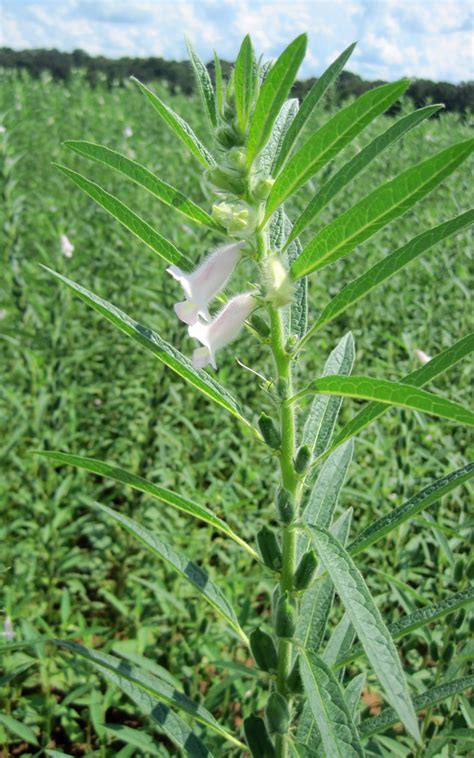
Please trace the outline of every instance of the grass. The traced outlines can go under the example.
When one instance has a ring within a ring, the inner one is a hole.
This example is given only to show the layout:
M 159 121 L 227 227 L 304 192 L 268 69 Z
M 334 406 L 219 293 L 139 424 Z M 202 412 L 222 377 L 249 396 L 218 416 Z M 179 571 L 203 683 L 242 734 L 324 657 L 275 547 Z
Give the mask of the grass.
M 255 526 L 271 517 L 273 467 L 237 421 L 227 418 L 93 313 L 40 269 L 41 262 L 81 283 L 156 329 L 170 342 L 190 353 L 191 345 L 171 311 L 177 290 L 159 259 L 71 185 L 50 164 L 58 160 L 94 179 L 125 201 L 195 261 L 218 242 L 211 233 L 195 228 L 134 186 L 60 147 L 64 139 L 88 139 L 126 153 L 208 208 L 194 160 L 175 141 L 133 85 L 91 89 L 77 73 L 69 85 L 8 74 L 1 141 L 4 185 L 4 258 L 1 284 L 0 457 L 4 462 L 0 476 L 2 613 L 11 617 L 17 640 L 47 635 L 74 637 L 89 645 L 146 656 L 149 667 L 162 665 L 195 697 L 235 731 L 253 703 L 252 680 L 221 661 L 246 663 L 246 653 L 175 575 L 149 557 L 127 536 L 86 507 L 95 500 L 122 510 L 157 531 L 172 534 L 175 545 L 196 561 L 206 558 L 227 596 L 238 607 L 242 624 L 268 613 L 269 598 L 266 580 L 256 580 L 250 560 L 226 539 L 147 498 L 110 482 L 65 467 L 57 469 L 33 455 L 37 449 L 63 450 L 105 459 L 206 504 L 251 542 Z M 339 337 L 352 328 L 356 343 L 356 373 L 395 379 L 416 368 L 415 348 L 433 355 L 472 329 L 468 291 L 472 269 L 467 232 L 440 245 L 337 320 L 309 343 L 298 364 L 301 376 L 314 379 Z M 6 671 L 33 664 L 10 682 L 0 682 L 5 714 L 32 731 L 40 743 L 74 755 L 174 754 L 167 740 L 157 737 L 153 748 L 137 748 L 104 727 L 105 722 L 140 727 L 135 707 L 85 668 L 38 645 L 33 650 L 11 653 L 4 661 Z M 356 532 L 430 481 L 466 463 L 472 444 L 467 432 L 417 414 L 392 411 L 361 435 L 341 506 L 354 505 Z M 468 509 L 468 492 L 464 486 L 370 551 L 363 566 L 389 621 L 466 584 L 465 570 L 455 582 L 455 562 L 467 558 L 474 525 Z M 347 258 L 311 278 L 311 324 L 321 307 L 348 281 L 417 233 L 468 208 L 472 195 L 468 169 L 458 172 L 418 207 Z M 447 114 L 411 132 L 322 213 L 321 224 L 406 166 L 471 135 L 458 115 Z M 401 646 L 414 692 L 444 677 L 447 664 L 437 663 L 433 640 L 441 651 L 451 637 L 459 649 L 467 635 L 467 622 L 459 630 L 446 633 L 441 622 Z M 218 378 L 257 414 L 261 401 L 257 377 L 240 368 L 229 349 L 221 361 Z M 469 366 L 463 362 L 432 387 L 460 402 L 469 403 Z M 444 720 L 460 728 L 470 727 L 463 695 L 425 720 L 428 735 Z M 0 740 L 8 755 L 36 755 L 28 734 L 0 720 Z M 185 116 L 204 140 L 206 135 L 196 100 L 165 94 L 175 110 Z M 265 359 L 244 336 L 234 349 L 243 362 L 265 372 Z M 72 258 L 63 257 L 58 240 L 64 232 L 76 247 Z M 379 119 L 357 143 L 359 148 L 385 126 Z M 303 208 L 315 187 L 310 184 L 299 194 L 298 207 Z M 412 756 L 410 741 L 401 739 L 396 754 Z M 207 734 L 209 747 L 218 755 L 222 745 Z M 354 404 L 344 403 L 342 421 L 354 413 Z M 455 755 L 467 755 L 468 743 L 458 742 Z M 394 749 L 388 734 L 377 748 Z

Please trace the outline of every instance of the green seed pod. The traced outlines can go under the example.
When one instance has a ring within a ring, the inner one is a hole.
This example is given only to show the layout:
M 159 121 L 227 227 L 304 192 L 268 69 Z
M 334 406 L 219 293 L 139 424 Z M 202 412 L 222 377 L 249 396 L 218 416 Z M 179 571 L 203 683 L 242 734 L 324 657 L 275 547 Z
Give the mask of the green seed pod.
M 279 692 L 272 692 L 268 700 L 265 712 L 268 728 L 270 733 L 284 734 L 287 733 L 290 721 L 290 713 L 289 706 L 285 698 Z
M 435 662 L 439 660 L 439 649 L 437 644 L 434 640 L 430 642 L 429 649 L 429 653 L 431 658 Z
M 286 683 L 289 691 L 293 694 L 300 694 L 303 690 L 303 685 L 299 668 L 299 659 L 297 658 L 287 679 Z
M 295 513 L 292 495 L 286 489 L 279 489 L 276 498 L 276 509 L 278 516 L 282 523 L 287 524 L 292 523 Z
M 267 445 L 273 449 L 279 449 L 281 444 L 281 439 L 280 434 L 272 418 L 265 413 L 262 412 L 258 420 L 258 425 L 263 438 Z
M 292 639 L 294 635 L 296 627 L 296 610 L 294 604 L 290 601 L 288 592 L 286 592 L 279 598 L 276 612 L 275 627 L 275 632 L 278 638 L 283 638 Z
M 458 613 L 455 619 L 454 625 L 456 629 L 460 629 L 462 626 L 466 617 L 466 611 L 463 607 Z
M 463 578 L 465 565 L 463 560 L 464 559 L 460 558 L 456 561 L 454 568 L 454 580 L 456 584 L 459 584 Z
M 274 571 L 280 571 L 282 564 L 282 555 L 279 543 L 276 535 L 270 528 L 265 525 L 260 530 L 257 535 L 257 541 L 261 556 L 264 563 L 267 567 Z
M 275 750 L 272 742 L 268 734 L 265 723 L 262 718 L 252 715 L 244 719 L 244 732 L 246 741 L 253 758 L 274 758 L 275 754 Z
M 309 446 L 305 444 L 300 447 L 297 452 L 294 462 L 294 466 L 296 474 L 301 474 L 305 473 L 309 464 L 311 457 L 311 451 Z
M 469 621 L 469 630 L 471 634 L 474 634 L 474 616 L 472 616 Z
M 450 641 L 446 646 L 443 651 L 442 654 L 442 658 L 443 662 L 448 663 L 450 662 L 454 654 L 454 650 L 455 650 L 453 642 Z
M 311 583 L 314 577 L 318 562 L 317 559 L 316 552 L 312 549 L 303 555 L 296 570 L 294 577 L 294 586 L 295 590 L 300 591 L 307 589 Z
M 258 628 L 251 632 L 250 637 L 250 645 L 253 656 L 258 666 L 262 671 L 271 672 L 275 672 L 278 664 L 278 660 L 276 648 L 272 638 L 270 635 Z
M 250 322 L 255 330 L 261 337 L 265 339 L 269 337 L 270 333 L 270 328 L 266 321 L 262 317 L 256 314 L 251 317 Z
M 471 560 L 468 565 L 466 569 L 466 575 L 469 580 L 473 580 L 474 578 L 474 560 Z

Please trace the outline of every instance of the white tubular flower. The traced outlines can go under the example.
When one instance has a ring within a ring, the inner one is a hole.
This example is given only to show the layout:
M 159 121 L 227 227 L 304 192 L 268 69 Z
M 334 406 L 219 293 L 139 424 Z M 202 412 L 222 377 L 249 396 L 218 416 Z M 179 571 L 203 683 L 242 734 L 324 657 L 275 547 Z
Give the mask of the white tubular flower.
M 212 254 L 197 268 L 188 275 L 172 264 L 167 270 L 182 286 L 187 300 L 175 304 L 174 309 L 179 319 L 191 326 L 197 322 L 199 316 L 207 321 L 211 320 L 208 310 L 208 305 L 225 285 L 232 273 L 239 258 L 242 242 L 228 244 L 219 248 Z
M 60 246 L 62 254 L 67 258 L 71 258 L 74 250 L 74 246 L 65 234 L 61 234 L 60 239 Z
M 266 259 L 264 266 L 264 270 L 267 288 L 267 298 L 274 307 L 280 308 L 292 302 L 294 295 L 293 286 L 287 271 L 280 260 L 277 256 L 271 256 Z
M 217 369 L 215 358 L 216 352 L 234 340 L 238 335 L 245 321 L 256 306 L 256 299 L 249 293 L 244 293 L 236 296 L 230 300 L 212 322 L 208 324 L 199 321 L 188 328 L 189 336 L 196 338 L 204 346 L 193 351 L 193 364 L 195 368 L 202 368 L 210 363 L 214 369 Z
M 415 349 L 415 354 L 417 358 L 422 365 L 426 364 L 432 360 L 432 358 L 423 351 L 419 349 Z

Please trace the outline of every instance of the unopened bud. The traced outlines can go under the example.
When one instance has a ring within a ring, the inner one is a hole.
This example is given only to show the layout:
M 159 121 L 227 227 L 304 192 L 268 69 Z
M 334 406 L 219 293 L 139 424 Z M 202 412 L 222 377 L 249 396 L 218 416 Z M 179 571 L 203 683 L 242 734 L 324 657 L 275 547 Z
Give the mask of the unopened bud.
M 292 494 L 284 489 L 279 489 L 276 498 L 276 508 L 280 521 L 285 524 L 289 524 L 293 522 L 295 512 Z
M 263 438 L 267 445 L 273 449 L 279 449 L 281 444 L 281 439 L 280 434 L 273 420 L 265 413 L 262 412 L 258 420 L 258 425 Z
M 232 147 L 230 151 L 227 153 L 226 158 L 228 165 L 241 172 L 246 172 L 246 150 L 242 147 Z
M 267 199 L 274 184 L 275 180 L 270 177 L 265 178 L 267 179 L 261 179 L 256 182 L 252 188 L 252 195 L 254 199 L 258 202 L 263 202 Z
M 282 554 L 278 540 L 274 532 L 268 526 L 263 526 L 257 534 L 257 542 L 264 564 L 273 571 L 280 571 L 282 564 Z
M 231 169 L 222 168 L 221 166 L 213 166 L 209 169 L 208 169 L 205 176 L 207 181 L 218 190 L 226 190 L 236 195 L 244 194 L 245 189 L 245 183 L 241 176 L 235 171 Z
M 234 146 L 241 145 L 243 141 L 242 137 L 238 134 L 235 131 L 232 127 L 228 126 L 222 126 L 215 130 L 215 137 L 218 143 L 223 147 L 229 149 L 233 148 Z
M 272 255 L 267 258 L 264 265 L 264 272 L 267 294 L 267 300 L 276 308 L 280 308 L 285 306 L 292 302 L 294 294 L 293 291 L 293 286 L 288 273 L 281 261 L 277 256 Z
M 272 673 L 276 671 L 278 664 L 278 659 L 275 645 L 271 636 L 265 632 L 259 629 L 255 629 L 250 635 L 250 645 L 253 656 L 259 668 L 263 671 Z
M 318 563 L 316 554 L 314 550 L 311 550 L 304 554 L 300 561 L 294 576 L 294 586 L 295 590 L 300 591 L 307 589 L 313 580 Z
M 306 444 L 300 447 L 297 452 L 294 463 L 295 472 L 298 474 L 302 474 L 306 472 L 310 461 L 311 455 L 311 451 L 309 446 Z
M 272 692 L 268 700 L 265 712 L 269 731 L 270 733 L 285 734 L 288 730 L 290 719 L 290 712 L 288 703 L 284 697 L 278 692 Z
M 276 612 L 275 627 L 275 634 L 280 638 L 292 639 L 294 635 L 296 627 L 296 610 L 294 604 L 290 601 L 288 592 L 286 592 L 279 598 Z

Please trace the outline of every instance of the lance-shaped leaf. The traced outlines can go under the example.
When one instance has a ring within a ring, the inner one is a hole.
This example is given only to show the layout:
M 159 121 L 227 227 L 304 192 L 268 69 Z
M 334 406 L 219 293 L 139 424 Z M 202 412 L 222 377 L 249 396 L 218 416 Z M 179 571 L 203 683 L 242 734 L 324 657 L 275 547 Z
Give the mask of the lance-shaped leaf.
M 90 649 L 73 642 L 56 639 L 50 641 L 57 646 L 85 659 L 103 674 L 115 674 L 114 681 L 127 695 L 131 696 L 126 684 L 130 684 L 165 705 L 182 711 L 194 720 L 202 724 L 227 741 L 240 748 L 246 747 L 222 727 L 207 709 L 187 696 L 182 692 L 173 687 L 166 681 L 124 660 L 99 651 Z M 198 740 L 192 740 L 198 748 L 202 743 Z M 173 711 L 162 711 L 164 718 Z M 203 755 L 210 755 L 208 751 Z
M 325 461 L 311 490 L 302 516 L 305 523 L 317 525 L 323 528 L 328 528 L 333 516 L 353 455 L 353 444 L 350 440 L 345 446 L 341 446 L 336 452 Z
M 215 50 L 214 53 L 214 61 L 215 83 L 216 108 L 218 116 L 223 114 L 224 95 L 222 73 L 222 69 L 221 65 L 220 60 Z
M 323 659 L 327 665 L 333 668 L 336 662 L 344 657 L 351 648 L 355 637 L 355 633 L 349 617 L 346 611 L 333 631 L 329 639 L 322 655 Z
M 345 699 L 350 712 L 355 722 L 357 723 L 358 717 L 358 707 L 360 703 L 363 688 L 364 688 L 366 680 L 366 673 L 363 672 L 352 679 L 345 689 L 344 694 Z
M 188 52 L 195 76 L 202 102 L 212 127 L 217 127 L 217 122 L 216 103 L 214 89 L 207 68 L 194 48 L 190 40 L 186 37 L 186 43 Z
M 306 419 L 303 431 L 303 443 L 311 447 L 313 457 L 318 457 L 325 451 L 330 443 L 342 402 L 342 398 L 317 395 L 313 400 Z M 329 356 L 324 367 L 323 376 L 336 375 L 347 375 L 351 373 L 354 361 L 355 349 L 352 333 L 348 332 L 341 339 Z
M 439 602 L 422 608 L 402 617 L 387 627 L 393 639 L 396 640 L 410 634 L 414 631 L 459 610 L 461 608 L 466 607 L 474 602 L 474 587 L 470 587 L 457 593 L 454 593 L 443 600 Z M 363 650 L 362 646 L 356 645 L 348 652 L 338 656 L 333 665 L 336 669 L 344 666 L 353 661 L 363 654 Z
M 293 41 L 283 52 L 267 74 L 261 87 L 252 117 L 247 142 L 247 161 L 250 166 L 270 136 L 273 125 L 294 81 L 299 67 L 305 55 L 307 42 L 307 34 L 302 34 Z
M 142 477 L 96 459 L 54 451 L 38 451 L 39 455 L 58 464 L 71 465 L 108 478 L 126 485 L 157 499 L 176 509 L 202 521 L 229 537 L 242 547 L 254 558 L 258 560 L 258 555 L 246 542 L 237 535 L 233 531 L 226 523 L 207 508 L 196 503 L 182 496 L 148 481 Z
M 214 380 L 204 371 L 194 369 L 191 362 L 171 345 L 164 340 L 152 329 L 136 321 L 116 307 L 83 287 L 47 267 L 42 267 L 77 293 L 81 299 L 139 344 L 149 350 L 162 362 L 208 398 L 227 410 L 246 425 L 253 429 L 252 425 L 244 417 L 236 401 L 219 383 Z
M 474 332 L 462 338 L 457 342 L 434 357 L 426 364 L 405 376 L 399 382 L 417 387 L 422 387 L 449 369 L 463 358 L 471 354 L 474 350 Z M 349 421 L 336 436 L 333 443 L 314 463 L 319 463 L 347 440 L 353 437 L 386 412 L 390 408 L 386 404 L 378 402 L 371 402 Z
M 86 141 L 74 141 L 70 140 L 63 143 L 68 148 L 83 156 L 110 167 L 119 172 L 141 187 L 145 189 L 162 202 L 176 210 L 192 221 L 206 226 L 222 233 L 221 229 L 207 212 L 175 188 L 163 181 L 142 165 L 109 148 Z
M 474 686 L 474 675 L 469 675 L 462 678 L 428 689 L 423 693 L 413 699 L 413 704 L 416 710 L 422 710 L 430 708 L 453 696 L 458 694 Z M 381 715 L 366 720 L 358 727 L 359 733 L 363 739 L 384 731 L 395 724 L 399 721 L 396 711 L 392 708 L 388 708 L 383 711 Z
M 246 35 L 242 43 L 236 60 L 234 74 L 234 94 L 238 123 L 242 132 L 246 131 L 251 106 L 255 91 L 257 75 L 256 63 L 250 36 Z
M 306 247 L 293 265 L 291 272 L 295 279 L 320 269 L 347 254 L 382 228 L 400 216 L 434 189 L 468 157 L 474 148 L 474 138 L 450 147 L 406 170 L 393 179 L 383 184 L 322 229 Z
M 310 525 L 308 528 L 316 551 L 321 561 L 331 578 L 369 660 L 383 687 L 386 699 L 396 710 L 400 719 L 414 739 L 419 741 L 418 724 L 405 677 L 396 648 L 389 632 L 360 572 L 343 546 L 335 537 L 325 530 Z
M 313 134 L 309 139 L 288 161 L 278 176 L 267 200 L 264 223 L 268 220 L 278 206 L 299 189 L 352 141 L 370 122 L 384 111 L 399 98 L 409 84 L 407 79 L 375 88 L 365 93 L 354 102 L 342 109 Z
M 421 109 L 407 115 L 397 121 L 387 130 L 377 137 L 361 150 L 326 182 L 322 186 L 296 221 L 291 236 L 297 236 L 311 224 L 324 207 L 346 186 L 360 173 L 366 169 L 372 161 L 414 127 L 440 109 L 442 105 L 432 105 Z
M 190 263 L 186 256 L 182 253 L 168 240 L 159 233 L 120 200 L 109 193 L 97 184 L 78 173 L 62 165 L 53 163 L 53 165 L 70 179 L 99 205 L 117 220 L 128 230 L 160 256 L 165 261 L 172 264 L 178 265 L 186 270 L 190 269 Z
M 448 237 L 469 227 L 474 221 L 474 211 L 470 210 L 437 226 L 417 236 L 387 256 L 341 290 L 328 304 L 324 309 L 316 322 L 310 329 L 298 348 L 299 350 L 304 345 L 314 332 L 329 323 L 379 285 L 397 273 L 409 263 Z
M 364 551 L 370 546 L 390 532 L 408 520 L 412 520 L 415 515 L 437 501 L 442 497 L 474 476 L 474 461 L 433 482 L 400 506 L 395 508 L 375 521 L 362 531 L 350 545 L 348 551 L 354 556 Z
M 474 426 L 474 413 L 459 404 L 427 391 L 406 384 L 360 376 L 328 376 L 315 380 L 305 389 L 288 400 L 289 405 L 309 393 L 317 392 L 326 395 L 333 395 L 380 402 L 386 404 L 423 412 L 469 426 Z
M 319 731 L 326 756 L 337 758 L 355 758 L 364 756 L 357 730 L 345 700 L 344 694 L 338 681 L 327 665 L 314 653 L 304 650 L 300 654 L 300 670 L 306 695 L 315 721 Z
M 247 638 L 240 626 L 234 610 L 219 588 L 202 568 L 177 551 L 164 541 L 135 521 L 104 505 L 94 504 L 94 508 L 98 509 L 123 527 L 153 554 L 163 560 L 169 565 L 181 576 L 191 583 L 197 592 L 203 596 L 216 612 L 234 631 L 244 642 L 248 642 Z
M 173 110 L 163 103 L 159 97 L 137 79 L 132 76 L 131 78 L 138 86 L 147 99 L 165 122 L 203 166 L 207 168 L 215 164 L 215 160 L 209 152 L 197 137 L 192 129 L 183 118 L 176 114 Z
M 356 43 L 354 43 L 344 50 L 340 55 L 316 81 L 311 89 L 307 94 L 304 99 L 299 110 L 298 115 L 293 122 L 286 135 L 280 152 L 275 163 L 274 170 L 274 176 L 278 174 L 281 167 L 285 162 L 295 143 L 301 131 L 304 127 L 315 108 L 329 87 L 337 78 L 354 49 Z
M 39 743 L 35 734 L 31 728 L 22 722 L 8 714 L 4 713 L 0 713 L 0 725 L 2 725 L 12 734 L 20 738 L 26 742 L 39 747 Z
M 265 146 L 259 155 L 257 168 L 254 169 L 256 174 L 266 177 L 274 173 L 274 166 L 280 152 L 284 138 L 288 131 L 298 111 L 299 104 L 297 99 L 293 98 L 285 102 L 282 106 L 275 122 L 270 136 Z

